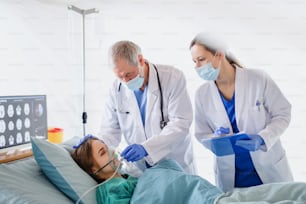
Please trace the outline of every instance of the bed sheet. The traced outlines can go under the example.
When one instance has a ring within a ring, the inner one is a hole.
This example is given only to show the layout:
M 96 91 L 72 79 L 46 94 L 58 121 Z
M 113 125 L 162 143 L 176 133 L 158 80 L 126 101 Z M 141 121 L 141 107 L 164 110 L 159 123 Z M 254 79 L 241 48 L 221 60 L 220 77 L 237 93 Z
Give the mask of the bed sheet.
M 20 160 L 10 163 L 0 165 L 0 203 L 11 204 L 55 204 L 53 203 L 69 204 L 74 203 L 68 198 L 51 183 L 49 181 L 44 175 L 37 164 L 33 157 L 31 157 L 26 159 Z
M 182 168 L 173 160 L 163 160 L 156 165 L 146 170 L 143 175 L 139 177 L 137 185 L 135 189 L 131 200 L 131 204 L 158 204 L 178 203 L 199 204 L 213 204 L 217 197 L 219 197 L 222 193 L 222 191 L 201 177 L 184 173 Z
M 216 204 L 306 204 L 306 182 L 283 182 L 281 183 L 273 183 L 256 186 L 245 188 L 237 188 L 224 194 L 216 200 Z
M 171 160 L 165 160 L 154 166 L 146 170 L 143 175 L 139 179 L 131 200 L 131 204 L 140 204 L 144 203 L 148 204 L 165 203 L 212 204 L 292 204 L 306 204 L 306 182 L 289 182 L 266 184 L 252 187 L 235 189 L 231 191 L 224 193 L 218 188 L 213 185 L 206 180 L 198 176 L 194 176 L 183 173 L 183 171 L 175 161 Z

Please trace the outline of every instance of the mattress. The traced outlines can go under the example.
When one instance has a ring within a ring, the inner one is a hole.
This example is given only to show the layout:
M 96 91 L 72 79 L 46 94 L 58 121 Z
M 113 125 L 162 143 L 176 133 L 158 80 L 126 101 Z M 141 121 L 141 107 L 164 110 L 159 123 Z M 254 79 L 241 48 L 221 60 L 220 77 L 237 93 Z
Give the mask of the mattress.
M 35 161 L 34 157 L 30 157 L 25 159 L 13 162 L 0 165 L 0 204 L 51 204 L 58 203 L 65 204 L 69 204 L 74 203 L 68 198 L 51 183 L 49 181 L 44 175 Z

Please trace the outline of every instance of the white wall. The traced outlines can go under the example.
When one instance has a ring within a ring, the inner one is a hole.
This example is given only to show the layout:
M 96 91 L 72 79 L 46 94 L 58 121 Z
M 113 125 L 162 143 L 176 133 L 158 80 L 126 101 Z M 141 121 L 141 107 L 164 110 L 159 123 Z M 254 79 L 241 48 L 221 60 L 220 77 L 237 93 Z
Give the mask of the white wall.
M 195 90 L 202 82 L 194 71 L 188 48 L 190 41 L 196 33 L 203 31 L 217 32 L 225 37 L 237 57 L 248 67 L 265 69 L 277 83 L 292 104 L 292 121 L 289 128 L 282 137 L 296 180 L 306 181 L 306 170 L 303 166 L 306 159 L 306 136 L 304 129 L 306 118 L 306 94 L 302 89 L 306 84 L 305 63 L 306 45 L 306 3 L 302 0 L 271 0 L 249 1 L 238 0 L 198 1 L 180 0 L 151 1 L 139 0 L 135 1 L 113 0 L 77 1 L 45 0 L 0 0 L 0 95 L 47 94 L 48 106 L 48 126 L 56 126 L 64 128 L 65 139 L 73 136 L 82 134 L 81 114 L 83 110 L 82 103 L 82 71 L 81 16 L 67 9 L 67 4 L 72 4 L 83 9 L 98 8 L 100 13 L 86 16 L 86 110 L 88 114 L 87 132 L 97 133 L 101 116 L 101 108 L 113 76 L 108 64 L 107 52 L 110 45 L 116 41 L 125 39 L 134 41 L 140 45 L 146 58 L 155 63 L 161 63 L 175 65 L 185 73 L 188 81 L 188 87 L 192 100 Z M 199 170 L 199 174 L 213 182 L 212 163 L 211 154 L 195 141 Z

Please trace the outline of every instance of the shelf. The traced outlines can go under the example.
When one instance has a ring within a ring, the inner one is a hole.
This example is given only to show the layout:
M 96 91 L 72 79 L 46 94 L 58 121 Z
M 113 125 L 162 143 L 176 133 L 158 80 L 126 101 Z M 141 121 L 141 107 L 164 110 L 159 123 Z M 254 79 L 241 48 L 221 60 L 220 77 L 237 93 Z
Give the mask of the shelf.
M 32 156 L 33 155 L 32 150 L 33 149 L 19 150 L 17 149 L 12 152 L 4 152 L 0 153 L 0 163 L 5 163 L 21 159 Z

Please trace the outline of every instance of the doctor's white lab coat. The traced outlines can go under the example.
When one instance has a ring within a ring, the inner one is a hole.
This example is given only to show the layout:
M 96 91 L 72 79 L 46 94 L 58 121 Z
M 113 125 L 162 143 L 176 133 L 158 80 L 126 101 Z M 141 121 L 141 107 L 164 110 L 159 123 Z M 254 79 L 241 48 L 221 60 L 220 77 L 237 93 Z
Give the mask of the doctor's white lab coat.
M 190 98 L 186 89 L 186 81 L 182 72 L 175 68 L 163 65 L 156 65 L 159 75 L 163 96 L 163 108 L 164 116 L 168 124 L 161 130 L 160 126 L 161 116 L 160 93 L 157 78 L 157 74 L 152 64 L 149 62 L 149 75 L 146 110 L 145 127 L 143 127 L 140 111 L 134 93 L 127 88 L 122 82 L 121 86 L 118 79 L 114 81 L 113 86 L 110 91 L 110 95 L 109 99 L 106 103 L 105 110 L 102 117 L 102 124 L 98 135 L 108 145 L 117 147 L 121 140 L 121 135 L 123 135 L 128 144 L 142 144 L 148 153 L 148 156 L 144 158 L 151 166 L 164 158 L 168 158 L 176 160 L 183 168 L 187 172 L 192 173 L 196 173 L 194 161 L 193 148 L 190 132 L 190 127 L 193 117 L 193 112 Z
M 280 136 L 286 129 L 290 123 L 291 115 L 291 106 L 273 80 L 263 71 L 252 69 L 236 68 L 235 97 L 235 106 L 236 120 L 239 131 L 249 134 L 258 134 L 263 138 L 265 145 L 259 150 L 254 152 L 250 152 L 251 158 L 257 172 L 263 183 L 279 182 L 286 181 L 292 181 L 293 177 L 289 167 L 285 151 L 280 140 Z M 210 81 L 199 87 L 196 93 L 195 100 L 195 135 L 198 140 L 209 137 L 217 127 L 229 127 L 231 130 L 231 124 L 229 120 L 216 85 L 214 81 Z M 215 177 L 217 185 L 226 192 L 234 187 L 235 177 L 235 159 L 234 155 L 226 155 L 228 156 L 215 157 Z

